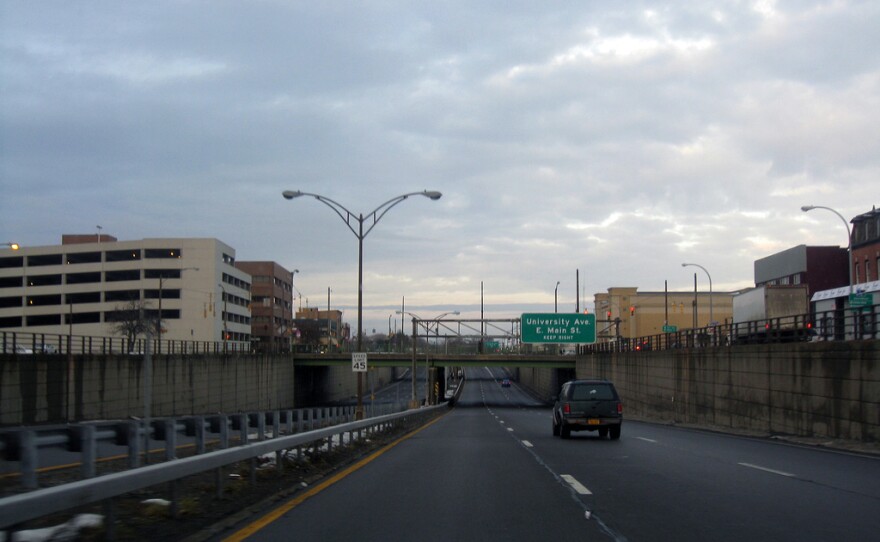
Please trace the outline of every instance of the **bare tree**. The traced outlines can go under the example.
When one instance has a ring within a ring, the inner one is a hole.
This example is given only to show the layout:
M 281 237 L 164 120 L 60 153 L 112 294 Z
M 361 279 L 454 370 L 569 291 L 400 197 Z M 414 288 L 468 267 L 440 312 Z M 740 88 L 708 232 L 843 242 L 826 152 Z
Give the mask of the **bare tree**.
M 117 306 L 110 317 L 114 323 L 113 328 L 114 333 L 125 337 L 127 342 L 126 351 L 131 352 L 134 348 L 135 342 L 138 336 L 146 332 L 149 326 L 155 324 L 145 316 L 145 312 L 146 302 L 139 300 L 130 300 L 121 306 Z

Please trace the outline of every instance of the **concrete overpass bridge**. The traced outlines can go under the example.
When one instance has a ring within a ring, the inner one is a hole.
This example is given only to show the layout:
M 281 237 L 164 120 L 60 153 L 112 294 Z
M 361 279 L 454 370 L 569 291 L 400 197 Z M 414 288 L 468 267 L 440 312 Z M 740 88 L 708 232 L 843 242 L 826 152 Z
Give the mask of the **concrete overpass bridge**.
M 427 353 L 419 352 L 415 357 L 410 353 L 368 353 L 368 367 L 411 367 L 415 365 L 433 367 L 496 367 L 519 368 L 575 369 L 575 355 L 565 355 L 496 353 L 490 354 L 463 354 Z M 327 353 L 323 354 L 294 354 L 294 364 L 298 367 L 318 367 L 351 366 L 352 360 L 352 353 Z

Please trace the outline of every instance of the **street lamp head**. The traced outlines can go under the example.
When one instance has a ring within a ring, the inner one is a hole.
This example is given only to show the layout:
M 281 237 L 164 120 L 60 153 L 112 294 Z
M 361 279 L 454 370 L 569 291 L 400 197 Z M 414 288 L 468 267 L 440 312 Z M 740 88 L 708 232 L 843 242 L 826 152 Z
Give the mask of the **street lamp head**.
M 438 191 L 431 191 L 425 190 L 422 194 L 432 200 L 437 200 L 441 198 L 442 197 L 442 193 Z
M 11 248 L 11 250 L 19 250 L 20 246 L 18 243 L 12 242 L 8 242 L 3 244 Z
M 282 192 L 283 197 L 286 199 L 290 200 L 303 195 L 302 191 L 297 190 L 295 191 L 287 190 Z
M 804 213 L 805 212 L 815 209 L 815 206 L 811 205 L 805 205 L 801 207 L 801 209 Z

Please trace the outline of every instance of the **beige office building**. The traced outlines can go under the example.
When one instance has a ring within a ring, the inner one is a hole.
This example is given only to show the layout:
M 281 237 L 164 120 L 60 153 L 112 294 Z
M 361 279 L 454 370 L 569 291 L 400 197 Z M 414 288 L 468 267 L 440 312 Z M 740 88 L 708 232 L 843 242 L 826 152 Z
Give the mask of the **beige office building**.
M 597 318 L 597 341 L 611 340 L 617 336 L 628 339 L 662 334 L 665 326 L 672 326 L 678 330 L 705 327 L 712 321 L 722 324 L 729 323 L 732 319 L 732 305 L 733 293 L 727 292 L 696 292 L 639 292 L 636 287 L 612 287 L 607 292 L 594 294 L 595 307 Z
M 222 341 L 225 336 L 239 348 L 249 348 L 251 328 L 249 307 L 250 301 L 251 276 L 236 268 L 234 249 L 218 240 L 207 238 L 173 238 L 120 241 L 109 235 L 63 235 L 62 245 L 0 249 L 0 332 L 103 337 L 121 337 L 116 328 L 122 312 L 133 307 L 142 307 L 146 319 L 156 322 L 161 307 L 161 339 L 179 341 Z

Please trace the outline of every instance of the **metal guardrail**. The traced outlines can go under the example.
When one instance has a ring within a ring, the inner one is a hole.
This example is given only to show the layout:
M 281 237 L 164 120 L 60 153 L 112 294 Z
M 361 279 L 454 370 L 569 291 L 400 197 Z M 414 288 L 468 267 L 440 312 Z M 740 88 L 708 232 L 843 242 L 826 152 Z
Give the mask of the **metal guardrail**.
M 22 332 L 17 331 L 0 331 L 0 353 L 31 354 L 97 354 L 142 355 L 146 350 L 147 339 L 137 339 L 130 342 L 126 338 L 116 337 L 89 336 Z M 252 350 L 249 343 L 232 341 L 195 341 L 160 339 L 150 339 L 153 354 L 189 354 L 250 353 Z
M 880 339 L 880 304 L 856 309 L 842 309 L 745 322 L 724 324 L 632 338 L 615 338 L 579 348 L 580 353 L 640 351 L 729 346 L 740 344 L 760 344 L 808 341 L 835 341 Z
M 446 403 L 334 426 L 293 435 L 280 437 L 166 462 L 12 496 L 0 499 L 0 529 L 7 529 L 28 521 L 84 505 L 107 501 L 119 496 L 138 490 L 224 467 L 228 465 L 272 453 L 280 454 L 284 450 L 295 448 L 338 435 L 365 431 L 370 432 L 411 420 L 433 415 L 437 410 L 448 408 Z M 284 464 L 278 460 L 277 465 Z
M 0 429 L 0 453 L 4 460 L 21 462 L 20 483 L 26 489 L 37 489 L 40 449 L 55 447 L 79 453 L 80 476 L 87 479 L 96 476 L 98 442 L 105 441 L 128 448 L 127 456 L 128 468 L 136 468 L 150 461 L 150 451 L 144 454 L 145 432 L 143 419 L 71 424 L 61 427 L 39 427 Z M 176 459 L 179 435 L 193 437 L 196 454 L 205 454 L 209 438 L 216 439 L 218 448 L 226 449 L 233 439 L 231 433 L 238 431 L 237 442 L 246 445 L 251 439 L 251 432 L 256 431 L 256 440 L 264 440 L 269 429 L 274 436 L 297 433 L 351 421 L 355 419 L 355 406 L 294 409 L 245 413 L 169 418 L 157 418 L 150 421 L 150 440 L 165 442 L 164 461 Z M 383 415 L 403 410 L 406 404 L 385 403 L 371 406 L 373 413 Z

